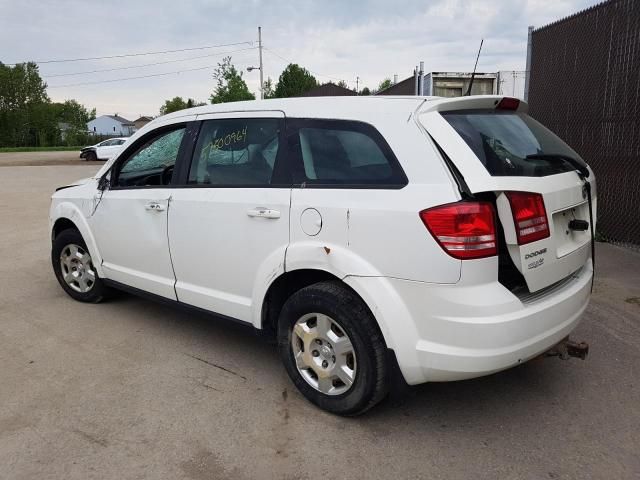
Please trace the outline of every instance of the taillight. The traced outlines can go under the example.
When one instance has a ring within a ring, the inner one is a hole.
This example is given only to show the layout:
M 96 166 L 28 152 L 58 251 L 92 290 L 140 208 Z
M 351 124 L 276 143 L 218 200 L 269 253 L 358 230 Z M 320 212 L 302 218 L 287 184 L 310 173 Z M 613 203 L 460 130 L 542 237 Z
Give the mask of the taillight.
M 492 256 L 497 254 L 494 209 L 490 203 L 482 202 L 461 202 L 437 207 L 421 211 L 419 215 L 426 227 L 443 249 L 454 258 L 463 259 L 474 259 Z
M 511 191 L 505 193 L 510 203 L 516 230 L 518 244 L 522 245 L 546 238 L 550 236 L 550 232 L 543 198 L 541 194 L 528 192 L 521 192 Z
M 517 110 L 519 106 L 520 100 L 516 98 L 508 97 L 503 97 L 496 106 L 496 110 Z

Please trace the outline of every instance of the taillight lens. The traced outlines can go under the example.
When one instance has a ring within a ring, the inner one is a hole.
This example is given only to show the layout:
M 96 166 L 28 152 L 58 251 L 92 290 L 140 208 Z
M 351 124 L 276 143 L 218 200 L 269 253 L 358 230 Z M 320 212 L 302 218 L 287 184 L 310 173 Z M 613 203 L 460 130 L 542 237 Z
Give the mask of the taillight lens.
M 461 202 L 437 207 L 421 211 L 419 215 L 426 227 L 445 251 L 454 258 L 463 259 L 476 259 L 496 255 L 497 251 L 494 209 L 490 203 L 482 202 Z
M 522 245 L 546 238 L 550 236 L 550 232 L 543 198 L 541 194 L 528 192 L 512 192 L 505 192 L 510 204 L 516 229 L 518 244 Z

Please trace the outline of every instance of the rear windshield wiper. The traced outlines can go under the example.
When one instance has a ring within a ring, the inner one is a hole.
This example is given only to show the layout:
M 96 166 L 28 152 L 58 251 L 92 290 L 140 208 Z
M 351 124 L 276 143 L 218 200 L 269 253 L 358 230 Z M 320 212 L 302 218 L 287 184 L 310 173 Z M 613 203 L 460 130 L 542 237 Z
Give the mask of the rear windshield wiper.
M 545 154 L 539 153 L 541 154 L 531 154 L 526 156 L 525 158 L 534 160 L 538 159 L 542 160 L 555 161 L 559 161 L 568 163 L 578 171 L 583 178 L 589 177 L 589 171 L 586 163 L 582 159 L 569 156 L 562 154 L 554 154 L 556 153 Z

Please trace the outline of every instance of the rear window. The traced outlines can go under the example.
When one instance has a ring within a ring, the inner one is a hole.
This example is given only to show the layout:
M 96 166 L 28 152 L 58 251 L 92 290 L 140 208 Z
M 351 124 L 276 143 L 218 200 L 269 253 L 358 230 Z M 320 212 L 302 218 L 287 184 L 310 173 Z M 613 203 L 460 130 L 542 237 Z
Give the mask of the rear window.
M 515 112 L 503 112 L 475 110 L 476 111 L 465 111 L 443 112 L 443 116 L 473 151 L 492 176 L 524 176 L 539 177 L 575 170 L 571 165 L 556 158 L 529 158 L 533 155 L 561 155 L 579 158 L 578 154 L 574 151 L 552 132 L 528 115 Z

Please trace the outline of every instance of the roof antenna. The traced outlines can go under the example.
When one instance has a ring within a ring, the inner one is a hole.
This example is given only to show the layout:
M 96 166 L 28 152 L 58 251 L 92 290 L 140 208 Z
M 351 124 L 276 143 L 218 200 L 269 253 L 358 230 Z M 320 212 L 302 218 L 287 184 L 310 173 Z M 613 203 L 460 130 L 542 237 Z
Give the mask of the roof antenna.
M 467 92 L 466 92 L 465 96 L 469 96 L 471 95 L 471 91 L 474 80 L 475 75 L 478 62 L 482 47 L 483 43 L 483 39 L 481 39 L 481 41 L 476 60 L 474 68 L 471 77 Z

